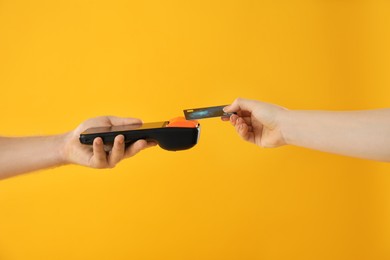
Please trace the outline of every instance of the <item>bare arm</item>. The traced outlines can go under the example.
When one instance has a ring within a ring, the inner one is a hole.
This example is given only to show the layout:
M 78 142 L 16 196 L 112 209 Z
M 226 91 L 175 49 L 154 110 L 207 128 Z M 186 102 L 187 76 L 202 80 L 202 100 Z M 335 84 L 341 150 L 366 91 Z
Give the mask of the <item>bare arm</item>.
M 22 173 L 66 164 L 63 152 L 61 148 L 64 146 L 65 135 L 61 135 L 57 136 L 37 137 L 7 138 L 9 137 L 0 137 L 0 178 L 4 178 L 13 176 Z
M 349 112 L 306 111 L 287 111 L 282 117 L 281 122 L 281 130 L 287 144 L 295 145 L 333 153 L 361 158 L 390 162 L 390 109 L 383 109 L 381 110 L 353 111 Z
M 233 103 L 224 110 L 227 112 L 238 112 L 238 115 L 231 116 L 230 121 L 240 136 L 245 140 L 263 147 L 275 147 L 287 144 L 295 145 L 332 153 L 356 157 L 381 161 L 390 161 L 390 109 L 373 110 L 340 112 L 322 111 L 310 111 L 288 110 L 282 107 L 258 101 L 238 98 Z
M 88 128 L 92 127 L 133 124 L 142 122 L 138 119 L 107 116 L 90 119 L 84 122 L 73 131 L 64 134 L 52 136 L 32 137 L 0 137 L 0 179 L 18 175 L 27 172 L 69 164 L 77 164 L 94 168 L 112 168 L 123 159 L 130 157 L 142 150 L 157 144 L 154 142 L 148 142 L 144 140 L 139 140 L 127 148 L 125 148 L 124 139 L 123 135 L 118 135 L 115 139 L 112 149 L 107 153 L 104 149 L 104 145 L 101 138 L 95 138 L 93 145 L 84 145 L 79 142 L 79 136 L 81 132 Z

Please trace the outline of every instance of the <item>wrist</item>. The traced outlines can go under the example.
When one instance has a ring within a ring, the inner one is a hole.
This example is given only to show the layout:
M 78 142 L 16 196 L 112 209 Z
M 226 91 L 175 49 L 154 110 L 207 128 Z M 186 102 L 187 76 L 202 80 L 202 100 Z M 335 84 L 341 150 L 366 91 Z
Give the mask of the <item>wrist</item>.
M 58 149 L 57 150 L 57 156 L 59 165 L 64 165 L 69 164 L 68 153 L 68 143 L 70 142 L 72 134 L 72 132 L 67 132 L 69 133 L 61 134 L 56 136 L 57 142 L 56 141 Z
M 289 145 L 293 144 L 293 140 L 292 140 L 290 132 L 291 132 L 291 128 L 289 126 L 294 113 L 293 112 L 293 111 L 286 109 L 285 109 L 281 111 L 280 112 L 278 119 L 278 124 L 282 140 L 282 143 L 285 145 Z
M 302 146 L 302 142 L 304 142 L 307 138 L 307 133 L 311 125 L 315 124 L 315 118 L 309 117 L 307 111 L 295 110 L 291 110 L 284 113 L 281 125 L 283 136 L 286 144 L 291 145 Z

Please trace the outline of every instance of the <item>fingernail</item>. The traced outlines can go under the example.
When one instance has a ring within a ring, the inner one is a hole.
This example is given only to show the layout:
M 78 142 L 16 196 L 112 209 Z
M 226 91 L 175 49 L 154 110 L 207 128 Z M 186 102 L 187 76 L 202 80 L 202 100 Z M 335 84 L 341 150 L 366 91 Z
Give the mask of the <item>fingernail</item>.
M 228 111 L 228 108 L 231 106 L 230 105 L 225 107 L 224 106 L 223 110 L 225 113 L 227 109 Z

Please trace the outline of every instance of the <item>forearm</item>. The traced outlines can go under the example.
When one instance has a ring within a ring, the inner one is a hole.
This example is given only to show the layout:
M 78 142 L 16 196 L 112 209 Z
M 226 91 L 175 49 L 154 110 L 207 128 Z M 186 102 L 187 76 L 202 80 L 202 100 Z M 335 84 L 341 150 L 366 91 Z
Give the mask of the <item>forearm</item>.
M 55 136 L 31 137 L 23 137 L 21 138 L 17 137 L 13 138 L 5 137 L 0 137 L 0 179 L 17 175 L 23 173 L 41 169 L 53 167 L 65 164 L 62 148 L 64 144 L 65 135 L 57 135 Z
M 280 123 L 282 134 L 287 144 L 295 145 L 323 151 L 356 157 L 384 161 L 390 161 L 390 109 L 343 112 L 315 111 L 288 111 L 281 116 Z

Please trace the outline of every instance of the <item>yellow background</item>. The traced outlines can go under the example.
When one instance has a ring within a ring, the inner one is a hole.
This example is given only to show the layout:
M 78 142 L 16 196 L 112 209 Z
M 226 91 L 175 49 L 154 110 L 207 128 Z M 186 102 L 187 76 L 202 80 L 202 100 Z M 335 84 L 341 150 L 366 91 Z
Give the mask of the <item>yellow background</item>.
M 370 109 L 390 106 L 390 7 L 388 1 L 79 1 L 28 1 L 0 0 L 0 135 L 41 135 L 61 133 L 72 129 L 85 119 L 106 114 L 139 117 L 146 122 L 166 120 L 182 114 L 182 109 L 230 103 L 238 96 L 276 103 L 292 109 Z M 67 166 L 0 181 L 0 260 L 39 259 L 390 259 L 390 165 L 317 152 L 297 147 L 262 149 L 241 141 L 230 125 L 217 119 L 202 120 L 202 131 L 199 144 L 189 151 L 168 152 L 158 148 L 149 149 L 122 163 L 112 170 L 94 170 L 76 166 Z

